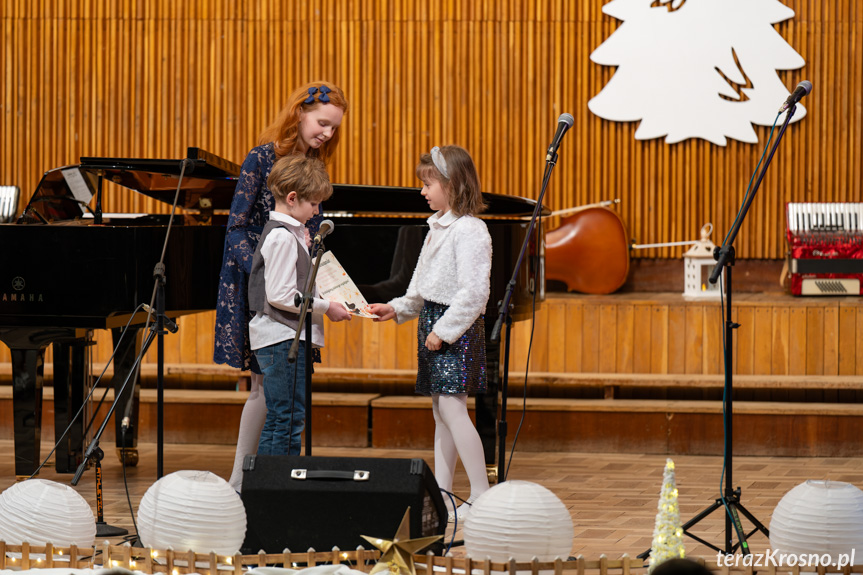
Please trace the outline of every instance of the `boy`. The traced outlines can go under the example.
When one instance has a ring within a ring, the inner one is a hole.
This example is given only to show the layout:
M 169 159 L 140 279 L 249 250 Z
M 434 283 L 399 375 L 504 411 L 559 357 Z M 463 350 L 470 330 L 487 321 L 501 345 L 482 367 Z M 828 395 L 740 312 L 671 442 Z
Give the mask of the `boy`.
M 275 163 L 267 181 L 275 200 L 275 206 L 263 230 L 254 255 L 249 280 L 249 308 L 256 314 L 249 324 L 250 343 L 262 372 L 267 413 L 257 453 L 267 455 L 299 455 L 305 416 L 305 357 L 304 346 L 309 344 L 309 335 L 299 329 L 299 307 L 295 305 L 295 295 L 300 294 L 307 281 L 311 260 L 305 237 L 305 222 L 318 212 L 319 204 L 331 196 L 332 188 L 323 162 L 315 158 L 299 155 L 283 157 Z M 350 320 L 351 314 L 341 304 L 314 297 L 310 309 L 313 320 L 311 344 L 317 348 L 323 345 L 323 314 L 333 321 Z M 288 362 L 289 350 L 299 330 L 298 359 L 293 363 Z

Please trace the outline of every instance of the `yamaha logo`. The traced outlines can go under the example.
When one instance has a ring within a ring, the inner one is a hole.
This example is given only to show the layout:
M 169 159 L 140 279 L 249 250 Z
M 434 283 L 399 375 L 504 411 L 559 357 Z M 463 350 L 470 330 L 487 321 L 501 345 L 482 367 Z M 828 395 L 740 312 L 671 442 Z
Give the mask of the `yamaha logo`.
M 17 276 L 12 279 L 11 284 L 13 291 L 9 293 L 0 293 L 0 303 L 10 302 L 21 303 L 39 303 L 43 302 L 43 294 L 39 293 L 24 293 L 23 291 L 26 285 L 24 278 L 20 276 Z

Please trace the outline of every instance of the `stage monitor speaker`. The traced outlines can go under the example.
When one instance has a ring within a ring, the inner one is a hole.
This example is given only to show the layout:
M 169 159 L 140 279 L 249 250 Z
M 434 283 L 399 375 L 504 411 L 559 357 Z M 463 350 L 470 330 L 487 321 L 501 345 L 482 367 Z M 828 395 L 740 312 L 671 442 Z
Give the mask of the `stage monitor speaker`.
M 385 538 L 393 538 L 406 510 L 410 506 L 410 538 L 444 534 L 447 522 L 446 508 L 434 476 L 423 459 L 401 459 L 249 455 L 244 459 L 242 497 L 247 516 L 247 530 L 242 550 L 243 554 L 255 554 L 262 550 L 268 553 L 282 553 L 285 549 L 302 554 L 312 547 L 317 551 L 329 551 L 334 547 L 344 550 L 353 550 L 361 545 L 367 549 L 373 548 L 361 535 Z M 437 552 L 443 547 L 441 543 L 430 548 Z

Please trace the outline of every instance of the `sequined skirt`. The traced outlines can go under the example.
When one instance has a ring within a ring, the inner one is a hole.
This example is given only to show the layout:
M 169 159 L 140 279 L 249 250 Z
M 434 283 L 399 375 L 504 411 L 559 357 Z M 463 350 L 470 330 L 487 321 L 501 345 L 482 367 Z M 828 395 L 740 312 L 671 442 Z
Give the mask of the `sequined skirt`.
M 425 341 L 437 321 L 447 310 L 448 306 L 425 300 L 425 304 L 419 315 L 418 330 L 418 369 L 416 392 L 423 395 L 446 394 L 457 394 L 486 391 L 487 384 L 484 319 L 482 314 L 459 339 L 451 344 L 444 342 L 440 350 L 432 351 L 425 348 Z

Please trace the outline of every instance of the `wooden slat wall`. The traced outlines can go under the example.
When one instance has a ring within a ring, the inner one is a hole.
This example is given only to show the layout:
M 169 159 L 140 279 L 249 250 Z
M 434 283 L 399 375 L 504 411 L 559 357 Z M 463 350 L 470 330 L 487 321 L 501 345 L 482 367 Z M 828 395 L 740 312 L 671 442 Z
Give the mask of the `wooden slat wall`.
M 693 239 L 704 222 L 714 222 L 717 242 L 730 224 L 762 147 L 730 141 L 726 148 L 695 140 L 669 146 L 661 140 L 635 141 L 636 123 L 611 123 L 589 114 L 587 103 L 613 75 L 612 69 L 591 64 L 589 54 L 621 24 L 601 12 L 602 0 L 379 0 L 259 1 L 206 0 L 11 0 L 0 3 L 0 139 L 0 183 L 21 186 L 25 203 L 44 170 L 76 162 L 80 156 L 183 157 L 187 146 L 198 146 L 239 163 L 296 84 L 323 77 L 343 86 L 352 107 L 344 123 L 343 143 L 331 167 L 334 182 L 414 186 L 413 168 L 420 154 L 436 144 L 458 143 L 473 151 L 485 190 L 536 198 L 547 145 L 562 111 L 574 114 L 576 122 L 565 142 L 545 202 L 554 209 L 616 197 L 633 237 L 642 243 Z M 784 201 L 858 201 L 863 163 L 863 5 L 857 0 L 785 0 L 797 16 L 775 28 L 808 62 L 803 70 L 778 72 L 785 86 L 809 78 L 815 89 L 805 100 L 809 116 L 790 128 L 737 243 L 739 258 L 777 258 L 783 256 Z M 641 305 L 601 306 L 554 302 L 547 306 L 537 327 L 547 335 L 532 363 L 537 370 L 716 373 L 721 351 L 716 309 Z M 754 312 L 754 325 L 769 331 L 773 345 L 757 340 L 753 357 L 741 359 L 741 368 L 772 373 L 863 373 L 861 343 L 832 335 L 863 327 L 860 312 L 768 307 Z M 328 334 L 335 366 L 412 367 L 413 328 L 354 323 L 351 327 L 331 326 Z M 173 336 L 167 361 L 208 362 L 212 352 L 212 313 L 183 319 L 181 335 Z M 115 189 L 105 199 L 105 211 L 165 212 L 154 200 Z M 641 257 L 680 257 L 681 248 L 662 248 L 637 253 Z M 95 357 L 107 359 L 111 342 L 101 334 Z M 568 353 L 562 358 L 551 345 L 565 334 Z M 618 344 L 613 358 L 604 352 L 612 341 Z M 769 128 L 756 128 L 763 146 Z M 0 361 L 8 361 L 8 350 L 1 348 Z M 525 338 L 520 324 L 515 337 Z
M 613 75 L 613 69 L 592 64 L 588 55 L 621 24 L 601 12 L 602 0 L 411 0 L 352 2 L 345 0 L 295 1 L 167 0 L 12 0 L 1 3 L 0 82 L 0 183 L 21 186 L 25 202 L 44 170 L 75 162 L 82 155 L 182 158 L 186 146 L 198 146 L 239 163 L 283 103 L 286 91 L 312 78 L 327 78 L 344 87 L 352 107 L 344 125 L 344 142 L 331 169 L 334 181 L 391 185 L 414 185 L 413 168 L 420 154 L 436 144 L 456 142 L 473 151 L 486 191 L 536 197 L 544 154 L 560 113 L 572 112 L 577 122 L 561 148 L 559 164 L 546 196 L 549 207 L 560 208 L 615 197 L 622 198 L 620 210 L 634 237 L 642 243 L 693 239 L 704 222 L 713 221 L 718 235 L 728 229 L 762 147 L 731 141 L 726 148 L 695 140 L 669 146 L 661 140 L 635 141 L 636 123 L 610 123 L 588 113 L 587 103 Z M 789 88 L 806 77 L 815 87 L 805 101 L 809 116 L 791 128 L 737 243 L 739 257 L 774 258 L 783 256 L 784 201 L 849 201 L 860 196 L 863 69 L 863 7 L 858 0 L 785 0 L 797 16 L 775 28 L 808 62 L 803 70 L 778 72 Z M 155 201 L 114 190 L 105 201 L 107 210 L 164 211 Z M 680 247 L 638 252 L 639 257 L 679 257 Z M 769 129 L 758 127 L 762 146 Z
M 723 349 L 721 309 L 718 302 L 685 302 L 679 295 L 655 294 L 653 299 L 627 293 L 627 297 L 601 296 L 553 296 L 537 315 L 530 368 L 532 372 L 690 374 L 723 374 Z M 733 352 L 733 373 L 744 375 L 863 375 L 863 309 L 856 300 L 824 300 L 763 296 L 740 300 L 735 306 L 733 320 L 741 326 L 735 330 Z M 523 372 L 526 364 L 530 325 L 528 321 L 514 326 L 511 370 Z
M 529 368 L 531 373 L 692 374 L 716 375 L 723 373 L 722 313 L 718 302 L 686 302 L 677 294 L 628 294 L 620 296 L 551 295 L 537 315 Z M 734 373 L 742 375 L 802 375 L 863 376 L 863 307 L 855 300 L 806 299 L 769 295 L 737 298 L 734 321 L 741 324 L 734 335 Z M 324 367 L 366 370 L 416 369 L 416 321 L 399 325 L 356 319 L 351 322 L 327 323 Z M 212 364 L 214 312 L 179 318 L 179 332 L 165 337 L 165 362 Z M 514 372 L 525 372 L 531 325 L 529 320 L 513 324 L 510 368 Z M 110 331 L 97 331 L 93 359 L 100 366 L 110 357 L 112 346 Z M 0 363 L 10 362 L 9 349 L 0 345 Z M 156 364 L 155 345 L 144 362 Z

